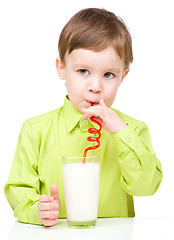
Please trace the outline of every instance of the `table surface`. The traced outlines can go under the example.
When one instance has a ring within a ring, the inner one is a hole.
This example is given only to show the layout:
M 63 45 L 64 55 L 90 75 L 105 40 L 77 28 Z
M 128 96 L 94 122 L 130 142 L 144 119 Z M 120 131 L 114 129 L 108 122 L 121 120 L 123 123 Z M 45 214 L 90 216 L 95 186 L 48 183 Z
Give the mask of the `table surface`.
M 59 219 L 58 224 L 52 227 L 47 227 L 35 225 L 28 224 L 24 224 L 17 221 L 14 222 L 11 231 L 9 228 L 8 240 L 33 240 L 37 239 L 48 240 L 55 239 L 62 240 L 60 239 L 67 240 L 69 239 L 74 240 L 105 240 L 115 239 L 118 240 L 150 240 L 152 239 L 174 240 L 174 218 L 102 218 L 97 219 L 96 227 L 88 229 L 72 229 L 68 227 L 67 219 Z

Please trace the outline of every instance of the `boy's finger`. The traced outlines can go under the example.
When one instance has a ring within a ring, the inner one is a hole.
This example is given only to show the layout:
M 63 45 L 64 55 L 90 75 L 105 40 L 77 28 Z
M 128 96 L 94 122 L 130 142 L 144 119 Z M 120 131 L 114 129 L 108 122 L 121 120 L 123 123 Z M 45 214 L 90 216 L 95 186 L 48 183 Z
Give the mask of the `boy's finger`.
M 41 195 L 39 201 L 40 202 L 50 202 L 54 200 L 55 199 L 51 196 L 47 195 Z
M 88 115 L 88 118 L 92 116 L 99 117 L 100 117 L 100 116 L 102 112 L 101 106 L 96 106 L 96 107 L 85 109 L 84 109 L 83 113 L 85 114 L 83 116 L 87 117 Z
M 57 184 L 53 184 L 51 187 L 50 196 L 52 196 L 54 199 L 55 200 L 59 201 L 59 196 L 58 189 L 56 185 Z
M 42 219 L 42 223 L 43 225 L 48 227 L 51 226 L 55 225 L 58 221 L 58 219 L 51 220 L 49 219 Z
M 80 118 L 84 120 L 85 120 L 93 115 L 90 116 L 90 115 L 86 113 Z
M 43 219 L 57 219 L 59 214 L 59 213 L 58 209 L 57 211 L 41 211 L 40 213 L 40 217 Z
M 52 203 L 47 202 L 43 202 L 39 204 L 39 210 L 42 211 L 46 211 L 51 210 L 49 211 L 54 210 L 59 210 L 60 208 L 59 204 L 56 202 L 50 202 Z
M 106 107 L 104 100 L 102 98 L 100 101 L 100 105 L 104 108 L 102 109 L 107 109 L 107 105 Z

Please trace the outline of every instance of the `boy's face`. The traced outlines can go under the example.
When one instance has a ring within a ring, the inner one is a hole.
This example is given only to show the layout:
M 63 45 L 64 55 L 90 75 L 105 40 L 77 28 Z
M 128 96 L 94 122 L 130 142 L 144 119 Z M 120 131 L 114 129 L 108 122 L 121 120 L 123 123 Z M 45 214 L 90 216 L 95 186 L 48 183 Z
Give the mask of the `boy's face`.
M 124 62 L 121 60 L 112 47 L 109 47 L 99 52 L 95 52 L 90 50 L 82 49 L 77 49 L 73 50 L 70 54 L 65 56 L 65 65 L 58 59 L 56 61 L 56 65 L 58 72 L 60 78 L 66 80 L 66 85 L 69 98 L 75 108 L 81 112 L 81 108 L 90 108 L 91 104 L 95 105 L 99 105 L 100 100 L 103 99 L 107 107 L 110 107 L 114 101 L 118 88 L 130 69 L 124 69 Z

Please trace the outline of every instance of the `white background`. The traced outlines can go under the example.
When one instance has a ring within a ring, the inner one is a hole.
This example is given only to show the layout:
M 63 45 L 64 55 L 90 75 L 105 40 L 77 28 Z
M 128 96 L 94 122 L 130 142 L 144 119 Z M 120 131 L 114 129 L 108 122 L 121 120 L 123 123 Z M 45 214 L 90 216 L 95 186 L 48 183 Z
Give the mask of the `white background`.
M 0 184 L 0 201 L 1 219 L 6 227 L 2 229 L 9 229 L 9 223 L 14 221 L 13 213 L 5 198 L 3 189 L 8 177 L 14 154 L 19 133 L 23 123 L 26 119 L 49 111 L 62 106 L 66 92 L 65 83 L 58 78 L 55 66 L 55 60 L 58 55 L 57 46 L 58 38 L 61 30 L 70 17 L 82 8 L 91 7 L 103 7 L 113 12 L 124 20 L 130 30 L 133 40 L 134 61 L 130 71 L 120 88 L 113 107 L 131 116 L 147 123 L 150 130 L 153 147 L 157 156 L 161 160 L 163 171 L 163 181 L 158 191 L 154 196 L 146 197 L 135 197 L 135 209 L 137 217 L 169 217 L 174 215 L 174 194 L 173 173 L 174 163 L 173 150 L 174 146 L 173 113 L 174 93 L 173 76 L 174 40 L 173 25 L 174 21 L 173 8 L 173 1 L 148 0 L 144 1 L 134 0 L 119 0 L 115 1 L 111 0 L 90 0 L 86 1 L 32 0 L 28 1 L 22 0 L 1 0 L 0 3 L 0 149 L 1 153 Z

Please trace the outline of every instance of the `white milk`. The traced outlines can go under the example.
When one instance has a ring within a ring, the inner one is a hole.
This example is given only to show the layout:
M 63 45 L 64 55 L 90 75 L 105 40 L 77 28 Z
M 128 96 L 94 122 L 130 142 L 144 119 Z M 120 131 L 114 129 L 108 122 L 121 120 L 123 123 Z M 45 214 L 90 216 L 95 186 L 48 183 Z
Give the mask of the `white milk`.
M 64 187 L 65 201 L 67 217 L 67 221 L 81 222 L 92 221 L 97 219 L 98 206 L 99 192 L 99 181 L 100 163 L 69 163 L 67 164 L 63 164 Z

